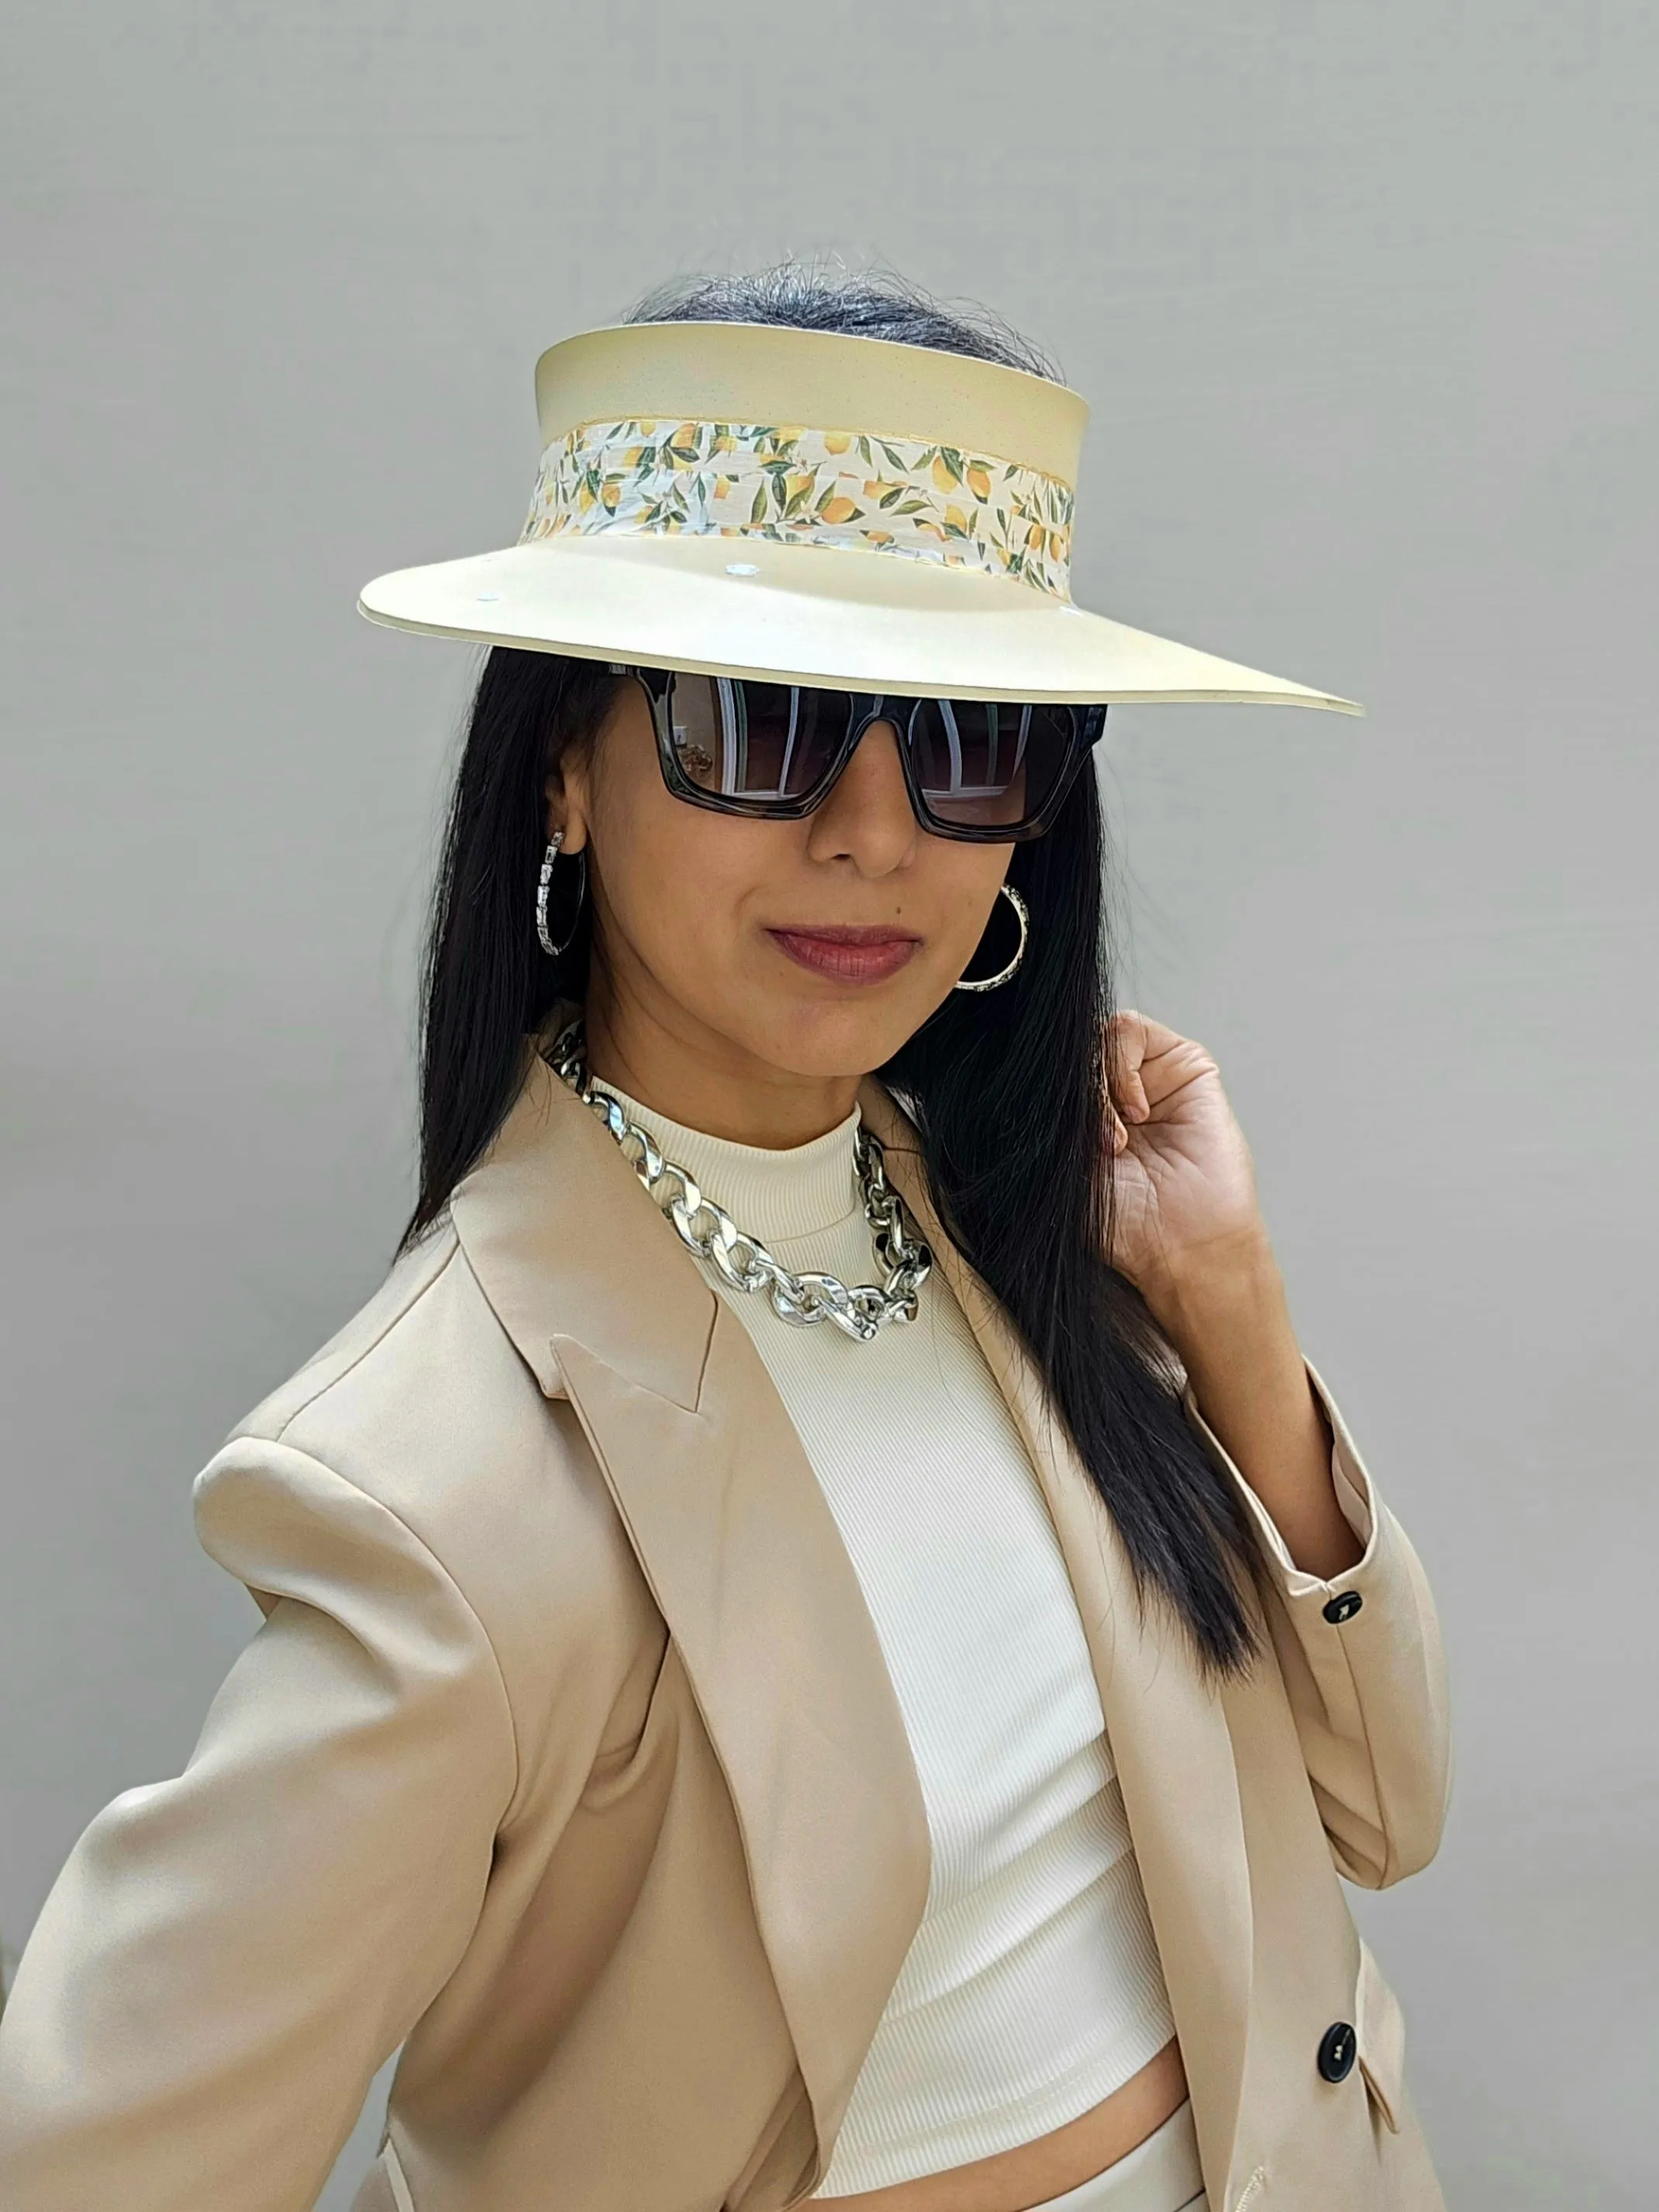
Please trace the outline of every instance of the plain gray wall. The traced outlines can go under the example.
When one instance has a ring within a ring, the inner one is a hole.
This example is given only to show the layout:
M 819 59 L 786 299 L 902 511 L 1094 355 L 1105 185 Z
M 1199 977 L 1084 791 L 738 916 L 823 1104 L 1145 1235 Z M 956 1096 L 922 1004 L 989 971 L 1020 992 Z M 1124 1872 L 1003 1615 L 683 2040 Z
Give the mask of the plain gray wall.
M 0 192 L 15 252 L 0 304 L 10 521 L 3 591 L 4 1505 L 0 1918 L 15 1948 L 82 1825 L 119 1789 L 177 1771 L 253 1608 L 192 1547 L 186 1486 L 228 1425 L 338 1324 L 378 1281 L 410 1195 L 412 975 L 440 801 L 472 654 L 363 624 L 354 593 L 381 569 L 511 541 L 534 475 L 533 357 L 672 272 L 834 249 L 994 305 L 1051 348 L 1095 408 L 1081 496 L 1079 597 L 1122 617 L 1364 700 L 1368 721 L 1230 708 L 1115 712 L 1107 769 L 1134 925 L 1128 994 L 1216 1050 L 1252 1139 L 1302 1328 L 1436 1582 L 1457 1698 L 1455 1799 L 1442 1855 L 1418 1880 L 1355 1906 L 1406 2003 L 1414 2084 L 1455 2212 L 1651 2204 L 1654 1942 L 1653 1111 L 1656 152 L 1659 17 L 1649 1 L 1326 0 L 665 5 L 100 3 L 11 13 Z

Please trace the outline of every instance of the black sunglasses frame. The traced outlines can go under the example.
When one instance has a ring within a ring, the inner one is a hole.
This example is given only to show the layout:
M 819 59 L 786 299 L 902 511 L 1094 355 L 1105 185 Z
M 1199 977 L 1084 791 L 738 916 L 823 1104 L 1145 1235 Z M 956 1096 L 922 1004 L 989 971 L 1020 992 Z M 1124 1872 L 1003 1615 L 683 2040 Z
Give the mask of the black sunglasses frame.
M 1037 814 L 1020 824 L 975 827 L 941 821 L 930 811 L 915 778 L 907 726 L 921 696 L 853 692 L 842 686 L 821 686 L 854 702 L 848 726 L 828 768 L 814 787 L 799 798 L 784 800 L 744 799 L 707 791 L 689 779 L 674 750 L 672 716 L 675 671 L 611 663 L 611 672 L 638 680 L 651 706 L 659 764 L 666 787 L 674 797 L 715 812 L 760 819 L 799 820 L 812 813 L 827 798 L 866 729 L 878 720 L 893 722 L 899 733 L 898 753 L 908 795 L 918 825 L 930 834 L 957 842 L 1002 844 L 1031 842 L 1043 835 L 1052 825 L 1083 763 L 1103 732 L 1108 708 L 1103 703 L 1067 708 L 1077 718 L 1072 754 Z M 858 713 L 858 702 L 868 701 L 867 712 Z

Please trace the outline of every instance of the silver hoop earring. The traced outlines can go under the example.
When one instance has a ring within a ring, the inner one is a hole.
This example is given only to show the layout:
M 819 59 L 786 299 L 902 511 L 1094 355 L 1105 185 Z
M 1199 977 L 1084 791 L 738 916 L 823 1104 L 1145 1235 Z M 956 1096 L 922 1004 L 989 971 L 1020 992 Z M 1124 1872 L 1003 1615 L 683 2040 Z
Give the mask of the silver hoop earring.
M 554 866 L 563 843 L 565 833 L 562 829 L 555 831 L 549 842 L 541 865 L 535 903 L 536 928 L 543 951 L 550 957 L 559 957 L 574 941 L 585 899 L 586 885 L 585 850 L 579 850 L 574 856 L 580 872 L 570 927 L 562 942 L 555 945 L 549 933 L 547 915 L 549 891 Z
M 1018 969 L 1025 955 L 1029 939 L 1029 913 L 1022 896 L 1012 885 L 1006 883 L 1000 886 L 1000 894 L 1009 901 L 1017 916 L 1019 931 L 1018 945 L 1011 961 L 997 973 L 982 980 L 960 980 L 951 987 L 958 991 L 981 992 L 992 990 L 1006 983 Z

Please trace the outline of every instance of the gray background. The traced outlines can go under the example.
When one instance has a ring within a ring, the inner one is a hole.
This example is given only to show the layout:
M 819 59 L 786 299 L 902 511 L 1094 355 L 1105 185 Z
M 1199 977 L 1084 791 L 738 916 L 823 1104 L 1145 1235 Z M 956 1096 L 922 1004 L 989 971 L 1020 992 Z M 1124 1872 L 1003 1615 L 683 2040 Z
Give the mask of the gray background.
M 1449 1835 L 1423 1876 L 1355 1907 L 1406 2002 L 1414 2084 L 1454 2209 L 1650 2204 L 1655 1833 L 1650 1127 L 1655 520 L 1656 12 L 1649 3 L 1115 4 L 457 5 L 106 0 L 12 15 L 0 191 L 17 254 L 0 300 L 9 483 L 3 750 L 4 1501 L 0 1920 L 15 1948 L 78 1829 L 118 1790 L 177 1770 L 253 1608 L 192 1547 L 186 1485 L 229 1424 L 338 1324 L 378 1280 L 410 1194 L 412 980 L 421 908 L 471 653 L 364 625 L 354 593 L 380 569 L 509 541 L 534 473 L 533 356 L 672 272 L 834 249 L 994 305 L 1052 348 L 1096 409 L 1082 492 L 1079 593 L 1086 604 L 1366 701 L 1366 722 L 1242 708 L 1115 712 L 1108 773 L 1133 928 L 1127 994 L 1213 1047 L 1251 1134 L 1302 1327 L 1435 1578 L 1453 1668 L 1459 1750 Z

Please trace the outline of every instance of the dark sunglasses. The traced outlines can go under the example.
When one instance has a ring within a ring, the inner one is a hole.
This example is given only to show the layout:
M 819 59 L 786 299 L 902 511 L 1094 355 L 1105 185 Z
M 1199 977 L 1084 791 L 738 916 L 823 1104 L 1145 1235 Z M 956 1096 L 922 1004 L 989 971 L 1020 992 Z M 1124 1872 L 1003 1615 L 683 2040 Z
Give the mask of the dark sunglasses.
M 611 664 L 611 672 L 637 678 L 650 700 L 662 776 L 674 796 L 716 811 L 758 818 L 799 819 L 823 801 L 870 724 L 884 720 L 895 727 L 906 787 L 916 820 L 930 834 L 964 842 L 1007 842 L 1033 840 L 1049 828 L 1079 769 L 1103 732 L 1107 708 L 896 696 Z

